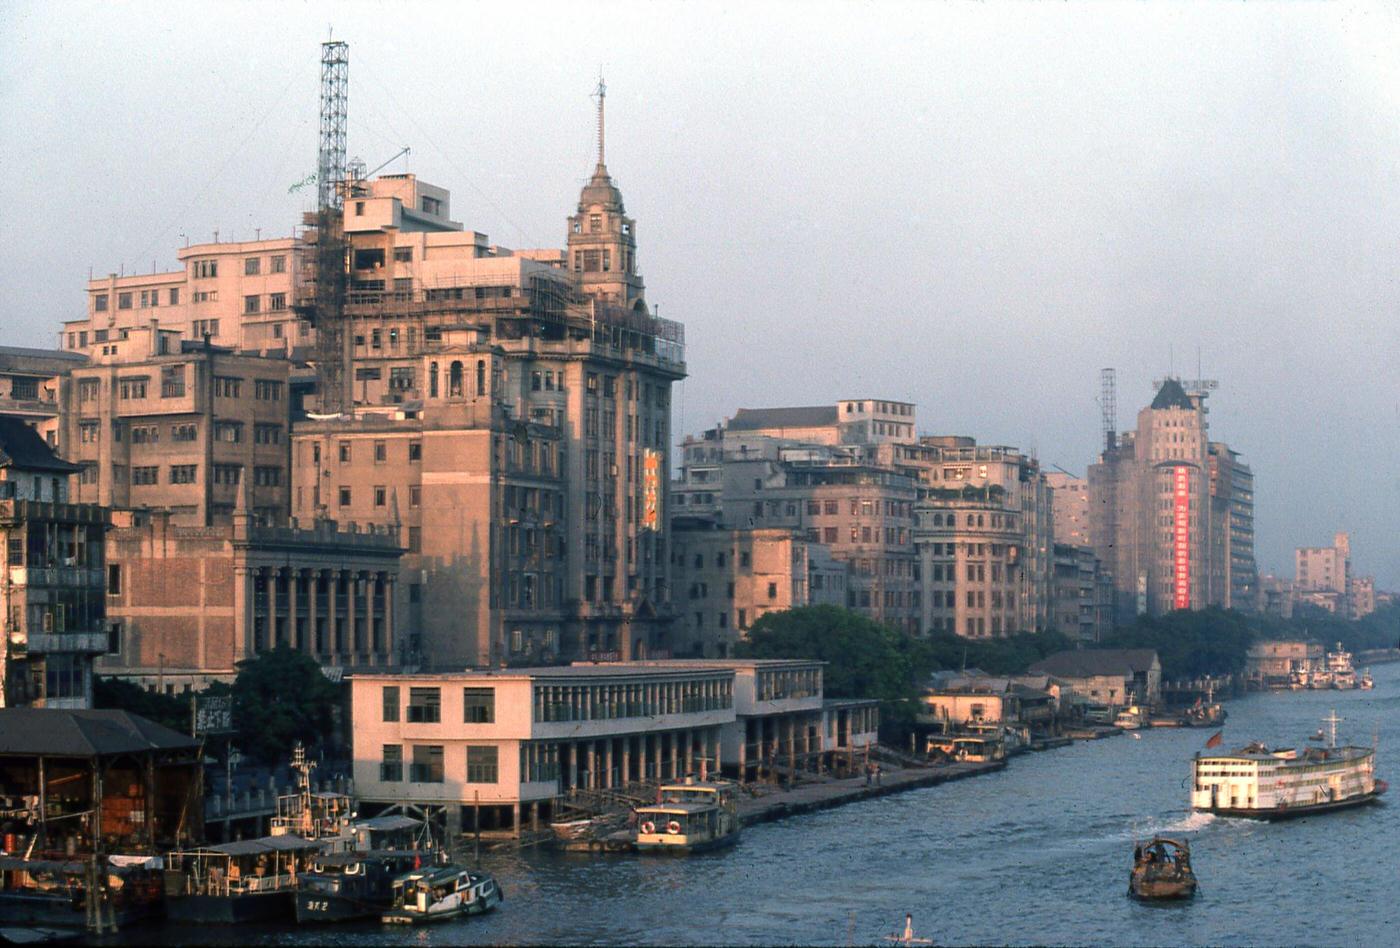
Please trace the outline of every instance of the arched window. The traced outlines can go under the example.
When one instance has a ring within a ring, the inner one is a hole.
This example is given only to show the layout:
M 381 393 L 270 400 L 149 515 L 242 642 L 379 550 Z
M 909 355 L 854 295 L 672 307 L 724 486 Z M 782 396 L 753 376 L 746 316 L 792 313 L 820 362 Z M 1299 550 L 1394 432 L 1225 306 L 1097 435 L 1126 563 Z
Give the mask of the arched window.
M 429 393 L 431 398 L 435 398 L 439 397 L 439 367 L 436 361 L 430 363 L 429 372 Z
M 971 514 L 967 514 L 967 526 L 971 527 L 975 525 L 975 517 Z
M 977 526 L 981 528 L 984 524 L 984 517 L 980 513 L 977 517 Z
M 476 395 L 481 396 L 486 394 L 486 364 L 484 360 L 478 360 L 476 366 Z
M 464 374 L 463 364 L 459 361 L 455 361 L 451 363 L 449 374 L 448 397 L 463 397 Z

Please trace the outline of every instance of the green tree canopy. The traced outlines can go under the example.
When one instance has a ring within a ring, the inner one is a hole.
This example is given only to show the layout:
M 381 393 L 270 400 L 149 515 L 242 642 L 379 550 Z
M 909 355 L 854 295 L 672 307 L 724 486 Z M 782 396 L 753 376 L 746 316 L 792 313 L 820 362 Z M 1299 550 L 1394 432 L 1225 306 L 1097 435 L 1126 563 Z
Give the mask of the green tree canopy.
M 340 699 L 339 689 L 323 675 L 317 663 L 307 655 L 286 645 L 280 645 L 275 649 L 239 663 L 239 672 L 232 689 L 234 725 L 238 733 L 237 742 L 242 750 L 261 762 L 271 765 L 287 758 L 295 741 L 300 740 L 310 748 L 328 741 L 334 736 L 335 709 Z
M 822 605 L 765 614 L 752 625 L 748 640 L 738 645 L 738 656 L 748 658 L 794 658 L 817 659 L 828 663 L 824 671 L 824 690 L 827 697 L 899 700 L 912 695 L 913 670 L 897 633 L 861 615 L 839 607 Z

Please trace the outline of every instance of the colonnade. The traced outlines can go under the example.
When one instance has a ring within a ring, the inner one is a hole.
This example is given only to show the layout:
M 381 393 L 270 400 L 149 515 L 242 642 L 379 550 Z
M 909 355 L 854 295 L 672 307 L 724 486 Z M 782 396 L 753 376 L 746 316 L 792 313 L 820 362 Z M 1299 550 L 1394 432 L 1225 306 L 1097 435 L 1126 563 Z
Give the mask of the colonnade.
M 393 571 L 284 566 L 280 567 L 239 567 L 236 576 L 244 621 L 243 644 L 248 655 L 286 644 L 315 657 L 351 665 L 389 665 L 395 644 L 394 606 L 397 576 Z

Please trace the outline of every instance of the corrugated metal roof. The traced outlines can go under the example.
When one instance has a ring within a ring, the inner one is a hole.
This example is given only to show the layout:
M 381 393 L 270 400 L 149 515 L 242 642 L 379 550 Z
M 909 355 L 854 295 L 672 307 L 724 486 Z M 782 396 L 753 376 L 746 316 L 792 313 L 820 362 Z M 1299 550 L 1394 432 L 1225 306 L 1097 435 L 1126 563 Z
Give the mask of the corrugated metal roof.
M 0 467 L 12 466 L 19 469 L 49 471 L 66 474 L 77 472 L 81 467 L 59 459 L 36 430 L 17 417 L 0 415 Z

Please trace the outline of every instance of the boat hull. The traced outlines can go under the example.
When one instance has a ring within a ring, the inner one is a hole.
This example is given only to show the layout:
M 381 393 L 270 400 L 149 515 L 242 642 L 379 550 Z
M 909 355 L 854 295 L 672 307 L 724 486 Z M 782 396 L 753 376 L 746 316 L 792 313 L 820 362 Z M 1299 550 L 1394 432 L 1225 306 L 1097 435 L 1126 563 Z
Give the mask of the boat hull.
M 1159 901 L 1182 900 L 1193 898 L 1196 893 L 1197 883 L 1193 880 L 1172 881 L 1164 880 L 1130 881 L 1129 894 L 1137 899 L 1145 901 Z
M 315 892 L 298 892 L 295 899 L 295 917 L 298 924 L 332 923 L 367 918 L 378 918 L 389 906 L 388 899 L 376 904 L 335 894 Z
M 1264 821 L 1280 821 L 1373 804 L 1379 801 L 1379 794 L 1374 792 L 1337 801 L 1327 801 L 1316 804 L 1268 808 L 1195 807 L 1196 812 L 1208 812 L 1219 816 L 1252 819 Z
M 685 855 L 727 848 L 737 843 L 740 833 L 736 831 L 718 837 L 702 841 L 673 844 L 638 842 L 635 845 L 637 852 L 645 854 Z
M 290 920 L 295 916 L 294 891 L 280 891 L 230 896 L 190 895 L 167 899 L 167 916 L 172 921 L 197 924 L 236 924 L 245 922 Z
M 381 914 L 381 921 L 387 924 L 401 924 L 414 925 L 429 924 L 483 914 L 492 910 L 503 900 L 503 894 L 498 882 L 490 893 L 449 911 L 424 913 L 402 909 L 398 909 Z

